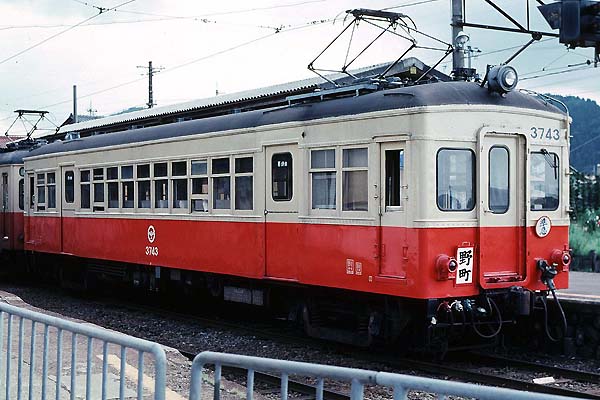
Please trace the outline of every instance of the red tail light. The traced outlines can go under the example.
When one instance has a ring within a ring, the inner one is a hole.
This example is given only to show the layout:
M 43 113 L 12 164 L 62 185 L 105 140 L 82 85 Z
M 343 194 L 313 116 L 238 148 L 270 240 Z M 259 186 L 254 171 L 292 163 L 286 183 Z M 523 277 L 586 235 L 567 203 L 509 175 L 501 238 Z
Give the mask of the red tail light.
M 457 261 L 453 258 L 444 254 L 440 254 L 436 259 L 435 265 L 436 275 L 437 280 L 441 281 L 451 279 L 455 279 L 458 265 Z
M 554 249 L 550 259 L 552 264 L 557 266 L 558 271 L 568 271 L 572 258 L 569 252 L 570 251 Z

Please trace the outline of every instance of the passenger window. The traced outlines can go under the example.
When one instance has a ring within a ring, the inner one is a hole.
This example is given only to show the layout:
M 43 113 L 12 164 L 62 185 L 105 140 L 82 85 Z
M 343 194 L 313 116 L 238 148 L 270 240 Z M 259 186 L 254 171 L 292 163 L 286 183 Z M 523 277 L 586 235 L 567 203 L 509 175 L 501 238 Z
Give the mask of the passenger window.
M 137 188 L 138 204 L 138 208 L 142 208 L 147 209 L 151 208 L 150 181 L 150 167 L 149 164 L 137 165 Z
M 213 209 L 231 209 L 231 179 L 229 175 L 230 169 L 229 165 L 230 161 L 229 158 L 220 158 L 218 159 L 213 159 L 212 164 L 211 175 L 213 183 Z
M 90 186 L 90 170 L 80 171 L 80 180 L 81 202 L 81 209 L 91 209 L 91 204 L 90 193 L 91 195 Z
M 474 191 L 475 183 L 475 155 L 471 150 L 465 149 L 440 149 L 437 155 L 437 204 L 439 209 L 443 211 L 468 211 L 473 210 L 475 203 Z
M 158 164 L 154 164 L 154 177 L 166 177 L 167 175 L 167 163 L 156 163 Z
M 312 209 L 336 209 L 336 181 L 335 158 L 335 149 L 329 149 L 327 150 L 315 150 L 311 151 L 310 176 L 311 174 Z
M 8 174 L 3 172 L 2 177 L 2 207 L 4 211 L 8 210 L 9 191 L 8 182 Z
M 104 168 L 94 168 L 93 171 L 93 203 L 94 201 L 93 211 L 104 211 L 104 204 L 105 200 L 104 189 Z
M 208 201 L 208 186 L 207 165 L 207 161 L 204 160 L 200 161 L 191 161 L 192 187 L 192 211 L 197 212 L 209 212 Z
M 47 176 L 47 205 L 48 209 L 55 209 L 56 207 L 56 182 L 55 173 L 48 173 Z
M 291 153 L 280 153 L 272 155 L 272 199 L 275 201 L 291 201 L 293 194 L 293 162 Z
M 68 203 L 73 203 L 74 201 L 75 186 L 74 185 L 74 172 L 72 171 L 67 171 L 66 170 L 64 180 L 65 178 L 65 202 Z
M 121 166 L 121 179 L 122 201 L 122 208 L 133 208 L 135 203 L 134 196 L 133 166 Z
M 343 149 L 342 176 L 342 211 L 368 211 L 368 148 L 358 148 L 356 149 Z
M 117 180 L 118 178 L 118 167 L 109 167 L 111 168 L 107 168 L 107 180 Z
M 108 200 L 108 208 L 119 208 L 119 194 L 118 171 L 118 167 L 111 167 L 106 169 L 107 180 Z
M 181 162 L 172 162 L 172 176 L 181 178 L 172 180 L 173 190 L 173 209 L 188 209 L 188 190 L 187 167 L 187 162 L 183 161 Z
M 401 207 L 401 201 L 404 167 L 404 150 L 400 149 L 396 150 L 385 150 L 385 201 L 386 211 L 392 211 Z
M 502 214 L 507 212 L 509 208 L 509 158 L 508 148 L 495 146 L 489 150 L 489 182 L 488 195 L 490 212 L 498 214 Z
M 29 176 L 29 207 L 30 209 L 34 209 L 35 203 L 35 179 L 34 177 L 31 173 Z
M 155 180 L 155 208 L 168 208 L 168 180 L 165 179 Z
M 559 204 L 559 157 L 554 153 L 550 153 L 544 150 L 540 152 L 532 152 L 531 156 L 530 177 L 531 194 L 530 199 L 532 211 L 552 211 L 557 209 Z
M 253 157 L 235 158 L 235 210 L 253 210 Z
M 42 211 L 46 209 L 45 202 L 46 204 L 45 189 L 45 174 L 41 173 L 37 174 L 37 211 Z
M 24 209 L 24 179 L 20 179 L 19 182 L 19 189 L 18 187 L 19 193 L 19 209 L 22 210 Z

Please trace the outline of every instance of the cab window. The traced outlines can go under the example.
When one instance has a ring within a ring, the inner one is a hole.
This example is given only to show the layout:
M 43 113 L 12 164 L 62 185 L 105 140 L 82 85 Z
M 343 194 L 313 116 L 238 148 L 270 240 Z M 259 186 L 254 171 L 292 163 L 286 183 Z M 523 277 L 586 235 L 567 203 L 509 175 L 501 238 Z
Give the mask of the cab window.
M 488 179 L 489 183 L 488 194 L 490 212 L 497 214 L 502 214 L 507 212 L 509 208 L 510 191 L 509 182 L 509 153 L 507 147 L 493 146 L 489 152 L 489 169 L 488 171 L 489 175 Z
M 442 211 L 469 211 L 474 209 L 475 203 L 474 189 L 475 187 L 475 156 L 472 150 L 466 149 L 439 149 L 437 156 L 437 190 L 436 192 L 438 208 Z
M 530 206 L 532 211 L 552 211 L 557 209 L 559 204 L 559 158 L 556 153 L 551 153 L 544 150 L 538 152 L 532 152 L 531 156 L 530 173 Z

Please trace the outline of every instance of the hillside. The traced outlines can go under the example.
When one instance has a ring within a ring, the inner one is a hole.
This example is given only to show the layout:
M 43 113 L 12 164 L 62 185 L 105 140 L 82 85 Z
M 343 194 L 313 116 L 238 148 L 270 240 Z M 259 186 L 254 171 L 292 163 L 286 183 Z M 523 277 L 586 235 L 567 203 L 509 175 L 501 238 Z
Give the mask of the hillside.
M 573 167 L 582 172 L 589 173 L 594 172 L 594 166 L 600 163 L 600 106 L 594 101 L 571 96 L 565 97 L 554 95 L 550 95 L 562 101 L 568 106 L 570 114 L 573 120 L 571 131 L 572 138 L 571 143 L 571 153 L 570 160 Z

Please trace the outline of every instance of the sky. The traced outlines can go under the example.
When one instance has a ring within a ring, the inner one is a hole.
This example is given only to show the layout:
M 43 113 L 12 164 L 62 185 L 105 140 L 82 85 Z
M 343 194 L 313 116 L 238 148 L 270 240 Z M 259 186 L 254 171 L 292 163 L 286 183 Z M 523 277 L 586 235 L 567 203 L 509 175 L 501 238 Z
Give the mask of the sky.
M 418 45 L 437 49 L 415 49 L 410 54 L 432 65 L 443 56 L 443 50 L 451 41 L 451 0 L 220 0 L 2 0 L 0 4 L 0 129 L 5 133 L 15 119 L 17 109 L 48 110 L 47 120 L 40 123 L 38 135 L 61 124 L 72 111 L 72 86 L 77 85 L 79 114 L 107 115 L 132 107 L 144 107 L 148 100 L 148 79 L 144 74 L 149 61 L 161 69 L 154 77 L 154 101 L 161 106 L 229 93 L 313 77 L 307 66 L 345 26 L 345 10 L 357 8 L 383 9 L 408 14 L 421 31 L 437 40 L 413 32 Z M 521 77 L 519 87 L 546 93 L 577 96 L 600 101 L 600 69 L 581 64 L 593 58 L 593 49 L 569 50 L 556 39 L 544 38 L 527 49 L 512 62 Z M 474 51 L 473 65 L 482 74 L 487 64 L 501 64 L 530 39 L 529 35 L 467 28 Z M 358 67 L 394 60 L 408 47 L 409 41 L 387 33 L 352 65 Z M 522 25 L 527 25 L 528 6 L 531 29 L 552 32 L 531 0 L 495 0 Z M 475 23 L 511 26 L 509 22 L 483 0 L 466 0 L 466 21 Z M 329 49 L 314 66 L 331 69 L 339 69 L 346 57 L 349 29 L 340 44 Z M 379 32 L 371 26 L 362 22 L 354 32 L 350 56 L 354 55 Z M 11 135 L 23 134 L 32 127 L 28 122 L 18 120 L 10 130 Z M 451 59 L 447 58 L 438 69 L 446 73 L 451 72 Z

